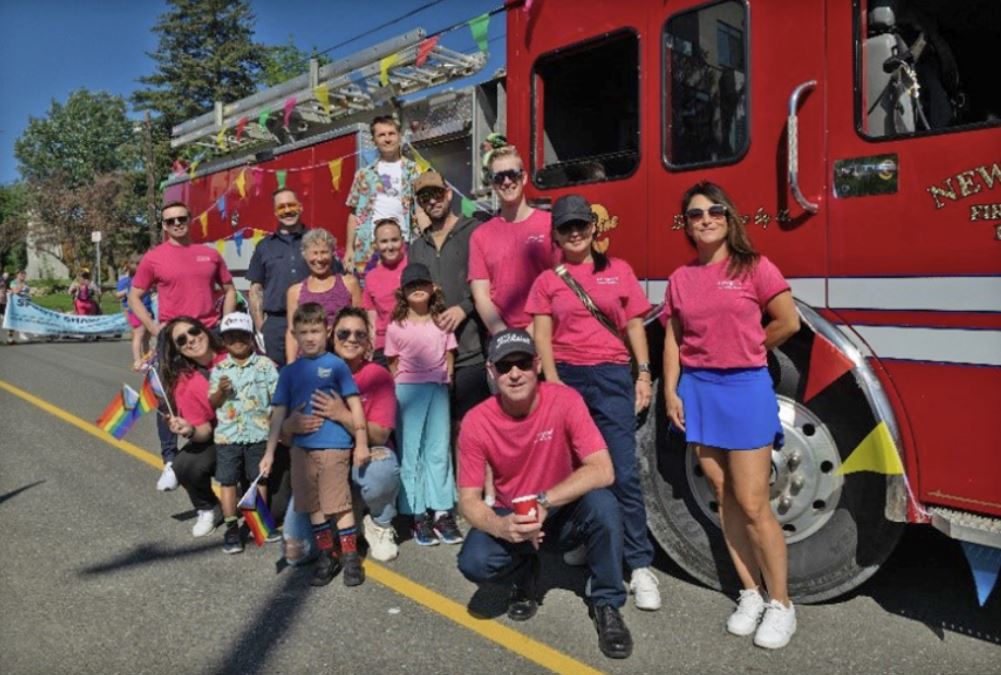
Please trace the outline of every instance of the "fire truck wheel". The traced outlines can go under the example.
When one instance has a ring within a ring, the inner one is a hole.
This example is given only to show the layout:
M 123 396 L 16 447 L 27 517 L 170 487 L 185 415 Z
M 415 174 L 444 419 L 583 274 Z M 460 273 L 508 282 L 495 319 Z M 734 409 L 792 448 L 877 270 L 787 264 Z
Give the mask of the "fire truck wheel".
M 817 602 L 840 596 L 867 580 L 892 551 L 903 530 L 903 525 L 884 518 L 887 485 L 885 476 L 870 473 L 836 474 L 842 462 L 872 428 L 873 415 L 852 377 L 844 378 L 805 405 L 797 398 L 802 395 L 800 371 L 790 357 L 780 352 L 771 359 L 770 368 L 776 387 L 786 440 L 784 448 L 774 451 L 770 481 L 772 506 L 784 531 L 789 549 L 789 592 L 799 603 Z M 735 593 L 740 587 L 725 546 L 719 523 L 716 501 L 682 435 L 669 431 L 658 382 L 652 412 L 642 421 L 636 437 L 650 530 L 657 541 L 680 567 L 707 586 Z M 789 354 L 803 353 L 794 345 L 790 345 Z

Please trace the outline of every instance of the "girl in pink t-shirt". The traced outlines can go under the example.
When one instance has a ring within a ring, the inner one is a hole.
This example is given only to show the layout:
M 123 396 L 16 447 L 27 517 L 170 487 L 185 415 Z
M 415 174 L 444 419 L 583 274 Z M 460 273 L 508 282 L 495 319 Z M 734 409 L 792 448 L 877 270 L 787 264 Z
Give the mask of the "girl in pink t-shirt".
M 367 311 L 370 324 L 374 330 L 372 341 L 374 348 L 373 360 L 382 365 L 388 365 L 384 354 L 386 330 L 396 304 L 396 291 L 400 288 L 402 271 L 407 265 L 407 256 L 404 247 L 401 225 L 394 217 L 376 220 L 374 232 L 375 243 L 379 258 L 378 264 L 366 275 L 362 306 Z
M 685 233 L 697 250 L 698 260 L 677 270 L 670 276 L 664 309 L 668 320 L 664 357 L 666 409 L 673 425 L 683 432 L 716 496 L 728 550 L 743 586 L 736 609 L 727 621 L 727 630 L 734 635 L 752 635 L 757 646 L 774 649 L 786 646 L 796 629 L 795 611 L 788 595 L 786 542 L 769 503 L 769 481 L 773 446 L 780 448 L 783 440 L 776 398 L 766 364 L 766 350 L 777 347 L 799 330 L 799 320 L 789 287 L 775 266 L 754 250 L 731 199 L 719 186 L 703 181 L 688 190 L 682 201 L 686 222 Z M 761 323 L 763 310 L 773 319 L 763 329 Z M 762 583 L 770 599 L 766 603 Z
M 563 383 L 580 392 L 609 449 L 615 469 L 613 491 L 621 507 L 624 535 L 624 563 L 632 571 L 631 586 L 638 608 L 655 611 L 661 604 L 657 578 L 650 569 L 655 554 L 647 533 L 647 516 L 635 458 L 635 413 L 649 406 L 652 394 L 652 377 L 643 318 L 651 306 L 630 265 L 622 259 L 608 257 L 593 248 L 596 221 L 587 200 L 578 195 L 565 195 L 555 202 L 552 212 L 552 238 L 561 255 L 561 266 L 541 272 L 530 290 L 524 311 L 533 315 L 534 339 L 547 382 Z M 641 369 L 634 384 L 630 366 L 630 348 Z M 577 291 L 583 292 L 604 317 L 596 318 Z
M 451 544 L 460 543 L 463 539 L 452 514 L 456 496 L 450 446 L 450 421 L 449 384 L 452 376 L 454 353 L 457 346 L 454 334 L 440 329 L 435 321 L 444 308 L 443 293 L 433 283 L 428 268 L 423 264 L 411 263 L 403 271 L 395 309 L 386 334 L 385 354 L 396 383 L 398 406 L 397 438 L 401 464 L 400 512 L 414 517 L 413 536 L 418 545 L 436 545 L 439 540 Z

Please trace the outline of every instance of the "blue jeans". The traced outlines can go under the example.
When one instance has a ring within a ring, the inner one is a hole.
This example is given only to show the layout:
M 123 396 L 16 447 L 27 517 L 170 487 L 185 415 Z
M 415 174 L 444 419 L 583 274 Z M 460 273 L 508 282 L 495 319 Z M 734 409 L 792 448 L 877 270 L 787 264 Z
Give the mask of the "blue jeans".
M 651 566 L 654 554 L 653 547 L 647 532 L 647 516 L 640 482 L 635 443 L 635 390 L 629 365 L 601 364 L 594 366 L 578 366 L 557 362 L 557 370 L 561 381 L 581 394 L 608 447 L 615 471 L 615 482 L 611 488 L 621 507 L 624 532 L 624 562 L 630 570 Z
M 401 485 L 399 499 L 400 512 L 406 515 L 422 515 L 429 509 L 448 510 L 454 508 L 456 495 L 450 447 L 450 414 L 449 391 L 447 384 L 429 383 L 397 383 L 396 390 L 398 405 L 396 435 L 399 444 Z
M 581 543 L 586 543 L 588 565 L 591 572 L 591 602 L 596 606 L 622 607 L 626 599 L 622 574 L 623 546 L 622 520 L 617 500 L 609 489 L 596 489 L 584 495 L 575 502 L 551 509 L 543 526 L 544 535 L 543 549 L 569 550 Z M 477 584 L 500 579 L 515 571 L 528 556 L 538 555 L 529 542 L 514 544 L 494 537 L 480 530 L 472 529 L 467 534 L 457 559 L 459 571 L 469 580 Z M 496 513 L 503 516 L 510 513 L 510 509 L 495 508 Z

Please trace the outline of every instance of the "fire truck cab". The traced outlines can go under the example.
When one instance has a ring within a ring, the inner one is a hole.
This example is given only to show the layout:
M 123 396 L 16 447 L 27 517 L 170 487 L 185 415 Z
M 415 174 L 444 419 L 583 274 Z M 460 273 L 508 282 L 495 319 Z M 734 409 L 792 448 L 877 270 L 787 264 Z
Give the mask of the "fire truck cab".
M 604 0 L 509 2 L 507 46 L 507 133 L 526 159 L 532 201 L 544 205 L 569 192 L 585 195 L 598 216 L 599 246 L 631 263 L 655 303 L 662 301 L 669 273 L 695 256 L 683 233 L 681 194 L 699 180 L 721 184 L 736 200 L 756 248 L 774 261 L 789 279 L 802 316 L 802 331 L 769 358 L 788 443 L 773 455 L 771 501 L 789 542 L 791 592 L 801 601 L 818 601 L 845 593 L 869 578 L 892 551 L 906 522 L 930 522 L 960 540 L 1001 548 L 1001 469 L 997 415 L 1001 407 L 1001 96 L 991 64 L 1001 36 L 1001 9 L 996 2 L 927 0 L 716 0 L 639 0 L 612 4 Z M 735 588 L 711 493 L 683 440 L 669 430 L 659 401 L 638 429 L 651 531 L 673 559 L 695 578 L 714 587 Z M 658 353 L 663 329 L 651 321 L 651 353 Z

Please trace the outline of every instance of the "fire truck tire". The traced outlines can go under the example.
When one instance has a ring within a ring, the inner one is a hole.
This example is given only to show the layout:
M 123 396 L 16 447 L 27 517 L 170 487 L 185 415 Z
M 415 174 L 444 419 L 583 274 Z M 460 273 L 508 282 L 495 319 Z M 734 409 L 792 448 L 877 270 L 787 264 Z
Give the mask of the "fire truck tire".
M 776 478 L 776 464 L 788 463 L 788 455 L 773 454 L 772 504 L 786 534 L 789 552 L 789 590 L 795 601 L 803 603 L 821 602 L 847 593 L 872 576 L 891 553 L 903 531 L 903 524 L 885 519 L 886 476 L 863 472 L 837 477 L 836 469 L 868 431 L 865 420 L 873 419 L 863 396 L 835 391 L 812 400 L 809 407 L 801 403 L 800 371 L 790 357 L 780 352 L 770 359 L 770 370 L 775 381 L 787 440 L 785 452 L 799 452 L 798 471 L 779 470 Z M 710 587 L 735 594 L 740 586 L 727 552 L 718 520 L 714 517 L 715 501 L 681 435 L 669 430 L 659 381 L 654 388 L 654 404 L 637 430 L 637 447 L 651 533 L 670 558 L 692 577 Z M 775 491 L 781 483 L 799 483 L 798 493 Z M 791 496 L 785 512 L 779 513 L 782 495 Z M 790 345 L 790 354 L 798 356 L 796 345 Z

